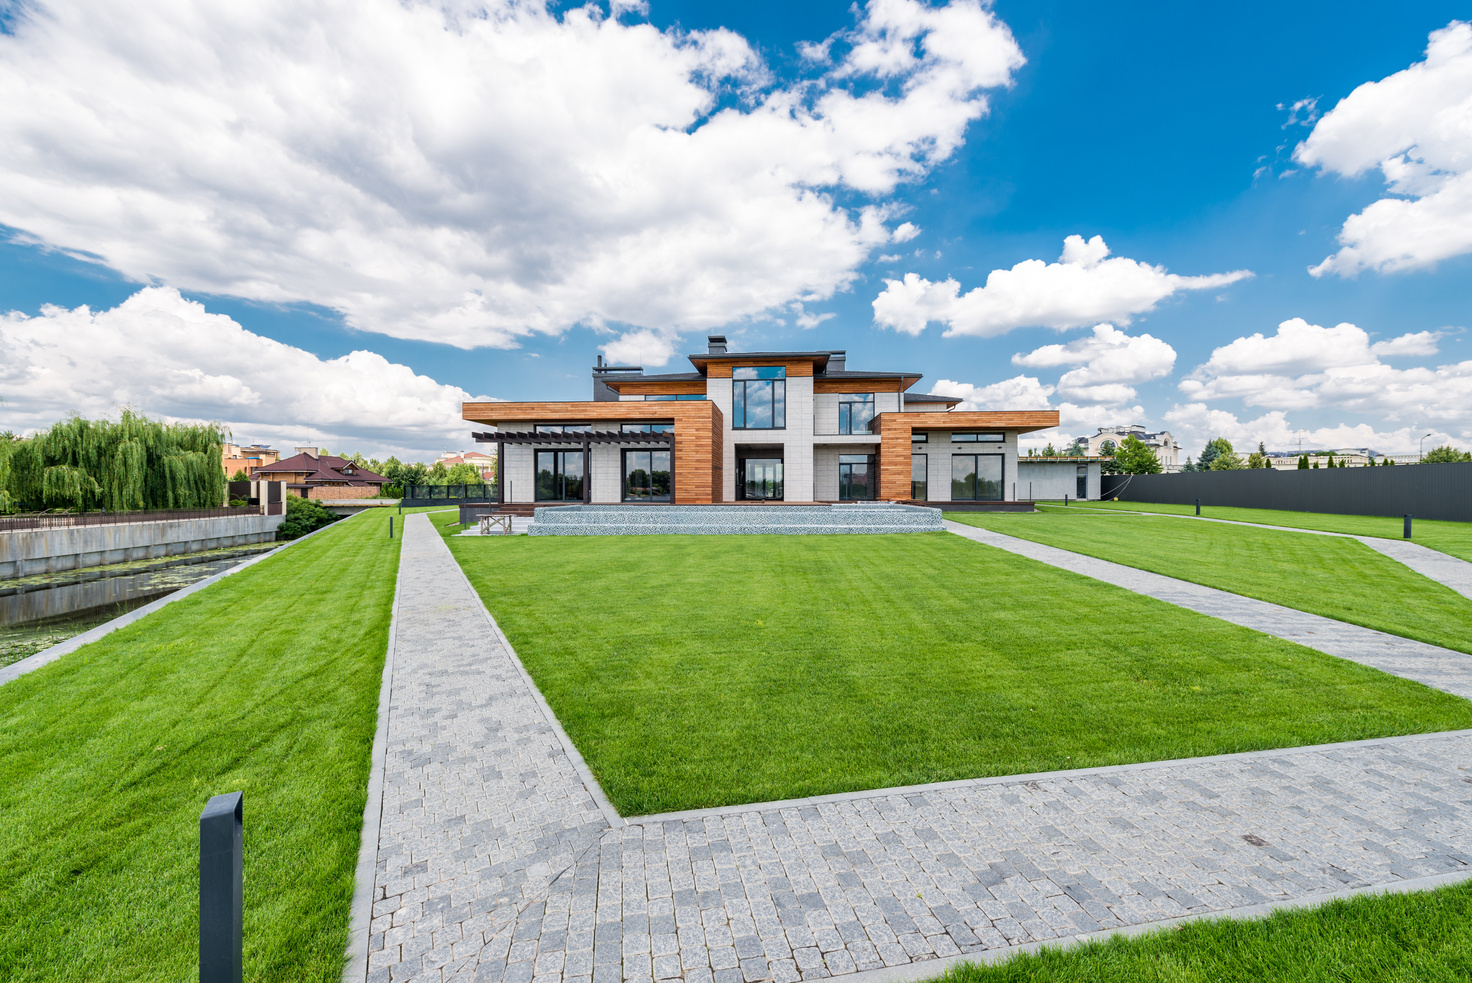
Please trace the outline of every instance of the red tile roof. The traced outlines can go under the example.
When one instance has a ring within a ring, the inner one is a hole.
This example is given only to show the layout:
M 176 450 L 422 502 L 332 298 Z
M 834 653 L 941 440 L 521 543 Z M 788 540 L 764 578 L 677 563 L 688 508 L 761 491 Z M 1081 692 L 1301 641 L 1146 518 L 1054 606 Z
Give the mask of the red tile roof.
M 388 483 L 388 479 L 355 464 L 349 460 L 329 455 L 315 457 L 302 453 L 253 470 L 256 475 L 287 474 L 306 475 L 295 483 L 314 484 L 346 484 L 350 486 L 358 486 Z

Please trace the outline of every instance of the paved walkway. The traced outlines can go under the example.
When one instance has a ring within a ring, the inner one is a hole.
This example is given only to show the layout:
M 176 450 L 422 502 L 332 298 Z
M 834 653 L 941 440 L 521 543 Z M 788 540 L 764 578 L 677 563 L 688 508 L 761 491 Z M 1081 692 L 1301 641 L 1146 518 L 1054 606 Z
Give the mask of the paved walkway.
M 1190 916 L 1308 900 L 1351 889 L 1465 875 L 1472 862 L 1472 732 L 954 783 L 629 820 L 611 814 L 438 536 L 421 515 L 405 523 L 366 978 L 371 980 L 504 981 L 511 983 L 616 983 L 682 979 L 694 983 L 790 981 L 882 970 L 894 975 L 928 975 L 943 968 L 936 958 L 1014 951 L 1017 946 Z M 1472 693 L 1472 670 L 1446 665 L 1441 685 Z

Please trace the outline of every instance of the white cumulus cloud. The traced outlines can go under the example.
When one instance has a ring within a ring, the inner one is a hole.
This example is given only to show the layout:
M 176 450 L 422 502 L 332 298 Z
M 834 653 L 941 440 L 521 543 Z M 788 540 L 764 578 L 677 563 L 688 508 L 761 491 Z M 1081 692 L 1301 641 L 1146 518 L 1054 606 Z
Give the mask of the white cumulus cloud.
M 1437 426 L 1472 439 L 1472 360 L 1442 365 L 1398 368 L 1381 360 L 1385 357 L 1432 354 L 1436 351 L 1436 332 L 1416 332 L 1372 344 L 1368 333 L 1349 322 L 1326 328 L 1297 318 L 1283 322 L 1272 337 L 1259 333 L 1239 338 L 1214 350 L 1210 358 L 1179 384 L 1180 391 L 1193 403 L 1238 398 L 1246 405 L 1268 407 L 1278 411 L 1325 408 L 1370 416 L 1384 423 Z
M 1169 344 L 1148 334 L 1131 336 L 1109 324 L 1098 324 L 1092 334 L 1065 344 L 1043 346 L 1029 353 L 1013 355 L 1012 361 L 1015 365 L 1032 368 L 1075 366 L 1060 377 L 1056 390 L 1062 398 L 1096 403 L 1119 404 L 1135 400 L 1138 396 L 1133 384 L 1160 378 L 1169 374 L 1175 364 L 1176 352 Z
M 1253 275 L 1245 270 L 1199 276 L 1170 274 L 1165 268 L 1122 257 L 1108 258 L 1110 251 L 1101 236 L 1069 235 L 1057 263 L 1034 259 L 990 272 L 984 286 L 961 293 L 961 284 L 952 277 L 937 283 L 910 272 L 899 280 L 885 280 L 886 288 L 872 302 L 876 324 L 918 336 L 931 321 L 945 324 L 945 337 L 965 335 L 991 337 L 1021 327 L 1075 328 L 1104 320 L 1127 325 L 1134 315 L 1144 313 L 1178 292 L 1218 288 Z
M 730 31 L 661 31 L 639 17 L 645 4 L 620 0 L 609 17 L 594 4 L 558 11 L 543 0 L 290 0 L 107 3 L 103 0 L 32 0 L 16 6 L 0 45 L 0 221 L 44 244 L 90 256 L 137 280 L 267 301 L 316 303 L 340 311 L 354 328 L 457 345 L 511 347 L 531 332 L 559 333 L 573 324 L 664 334 L 723 325 L 802 299 L 819 300 L 848 287 L 877 246 L 910 233 L 888 228 L 896 185 L 922 177 L 961 145 L 968 125 L 988 111 L 986 90 L 1006 86 L 1023 58 L 1007 26 L 977 0 L 934 6 L 914 0 L 874 0 L 822 48 L 829 67 L 798 82 L 778 82 L 745 39 Z
M 202 304 L 185 299 L 174 288 L 150 286 L 108 311 L 47 306 L 36 317 L 14 312 L 0 317 L 0 422 L 19 432 L 45 427 L 73 412 L 88 416 L 114 415 L 126 405 L 150 415 L 179 419 L 215 419 L 228 425 L 239 440 L 268 442 L 287 449 L 301 442 L 342 450 L 423 458 L 469 444 L 470 425 L 461 420 L 460 402 L 474 398 L 465 390 L 442 384 L 368 350 L 328 359 L 250 332 L 228 316 L 210 313 Z
M 1296 161 L 1352 178 L 1379 167 L 1390 194 L 1345 220 L 1339 236 L 1342 248 L 1309 271 L 1317 276 L 1332 273 L 1350 276 L 1362 270 L 1393 271 L 1420 268 L 1472 250 L 1472 24 L 1456 21 L 1430 35 L 1425 59 L 1379 81 L 1362 84 L 1318 121 L 1310 136 L 1294 150 Z

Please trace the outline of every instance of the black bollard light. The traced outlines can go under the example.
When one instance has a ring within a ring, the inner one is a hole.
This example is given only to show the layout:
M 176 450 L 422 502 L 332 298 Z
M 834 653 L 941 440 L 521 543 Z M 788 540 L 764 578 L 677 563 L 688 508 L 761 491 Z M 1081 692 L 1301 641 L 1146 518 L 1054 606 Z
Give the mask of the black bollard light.
M 394 538 L 394 517 L 391 515 L 389 525 L 389 537 L 390 539 Z
M 1404 514 L 1403 534 L 1403 538 L 1407 540 L 1412 539 L 1412 514 Z
M 199 899 L 199 983 L 242 983 L 243 792 L 235 792 L 211 797 L 200 818 Z
M 1201 511 L 1201 505 L 1200 500 L 1198 497 L 1195 501 L 1195 515 L 1200 517 Z
M 1068 493 L 1065 493 L 1064 498 L 1064 502 L 1065 506 L 1069 506 L 1069 497 Z

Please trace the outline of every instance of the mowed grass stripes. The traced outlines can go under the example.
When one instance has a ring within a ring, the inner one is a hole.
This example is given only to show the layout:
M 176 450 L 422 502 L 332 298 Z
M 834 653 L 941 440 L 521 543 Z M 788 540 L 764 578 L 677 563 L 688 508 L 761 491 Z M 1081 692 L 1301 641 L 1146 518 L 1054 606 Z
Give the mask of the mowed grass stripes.
M 1305 745 L 1472 726 L 1472 703 L 1430 688 L 945 533 L 878 536 L 455 537 L 448 543 L 619 811 L 632 815 L 928 782 Z
M 245 828 L 245 976 L 252 981 L 337 981 L 341 976 L 377 705 L 401 541 L 387 539 L 387 515 L 367 514 L 344 522 L 0 688 L 0 978 L 9 981 L 131 981 L 196 979 L 198 816 L 210 795 L 243 789 Z

